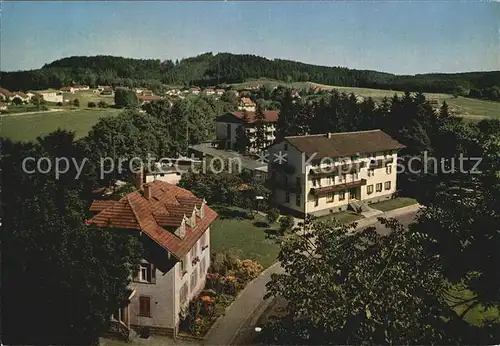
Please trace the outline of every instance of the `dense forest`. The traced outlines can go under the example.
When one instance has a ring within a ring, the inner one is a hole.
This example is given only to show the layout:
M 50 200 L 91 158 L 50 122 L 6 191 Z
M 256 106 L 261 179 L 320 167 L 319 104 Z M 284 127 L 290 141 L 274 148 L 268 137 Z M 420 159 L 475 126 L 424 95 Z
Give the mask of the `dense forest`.
M 269 59 L 253 55 L 222 53 L 216 54 L 206 53 L 198 56 L 175 61 L 154 59 L 135 59 L 111 56 L 71 57 L 60 59 L 35 70 L 11 72 L 1 72 L 0 77 L 2 87 L 12 90 L 21 90 L 55 88 L 75 83 L 98 85 L 144 86 L 154 88 L 164 84 L 208 86 L 224 83 L 236 83 L 255 78 L 267 78 L 290 82 L 302 82 L 306 81 L 331 85 L 428 92 L 454 93 L 459 95 L 496 100 L 500 99 L 500 71 L 445 74 L 424 74 L 412 76 L 403 76 L 368 70 L 358 70 L 341 67 L 320 66 L 282 59 Z

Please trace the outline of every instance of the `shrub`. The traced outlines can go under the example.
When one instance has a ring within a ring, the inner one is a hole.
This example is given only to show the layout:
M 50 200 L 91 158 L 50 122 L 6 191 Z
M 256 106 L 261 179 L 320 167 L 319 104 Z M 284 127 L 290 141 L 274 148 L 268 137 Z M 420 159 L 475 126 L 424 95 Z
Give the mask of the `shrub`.
M 78 98 L 75 98 L 72 103 L 73 103 L 73 106 L 78 107 L 80 106 L 80 102 Z
M 108 106 L 108 105 L 105 101 L 101 100 L 100 100 L 97 105 L 98 105 L 99 108 L 107 108 Z
M 63 105 L 62 102 L 58 102 L 57 101 L 56 106 L 60 106 L 59 107 Z
M 235 272 L 235 276 L 239 279 L 244 283 L 245 283 L 254 279 L 255 278 L 262 272 L 263 268 L 261 264 L 255 261 L 253 261 L 249 259 L 244 259 L 246 260 L 239 261 L 239 265 L 237 270 Z
M 276 223 L 280 216 L 279 210 L 276 208 L 271 208 L 267 213 L 267 221 L 271 224 Z
M 94 108 L 96 107 L 96 103 L 91 101 L 89 101 L 88 104 L 88 108 Z

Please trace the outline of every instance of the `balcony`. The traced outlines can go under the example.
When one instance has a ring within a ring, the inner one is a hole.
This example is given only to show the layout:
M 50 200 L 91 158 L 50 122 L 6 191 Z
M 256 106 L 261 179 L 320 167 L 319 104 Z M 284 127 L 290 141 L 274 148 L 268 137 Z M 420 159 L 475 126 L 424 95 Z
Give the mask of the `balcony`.
M 366 185 L 367 182 L 365 178 L 360 180 L 348 183 L 332 185 L 323 187 L 313 188 L 310 189 L 310 193 L 316 196 L 322 196 L 332 192 L 342 191 L 345 190 Z
M 335 167 L 313 168 L 310 170 L 310 174 L 319 177 L 332 176 L 344 174 L 350 174 L 355 173 L 360 171 L 360 169 L 366 167 L 366 162 L 362 161 L 363 162 L 355 162 L 341 165 L 333 166 Z

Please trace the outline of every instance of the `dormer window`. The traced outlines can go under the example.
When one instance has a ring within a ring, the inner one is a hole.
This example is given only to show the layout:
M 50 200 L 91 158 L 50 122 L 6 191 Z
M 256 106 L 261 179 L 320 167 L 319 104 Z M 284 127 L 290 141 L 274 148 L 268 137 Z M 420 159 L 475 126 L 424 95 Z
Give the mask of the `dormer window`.
M 187 220 L 188 225 L 192 228 L 196 227 L 196 213 L 194 209 L 191 215 Z
M 179 227 L 175 232 L 176 235 L 182 239 L 185 235 L 185 219 L 184 219 Z

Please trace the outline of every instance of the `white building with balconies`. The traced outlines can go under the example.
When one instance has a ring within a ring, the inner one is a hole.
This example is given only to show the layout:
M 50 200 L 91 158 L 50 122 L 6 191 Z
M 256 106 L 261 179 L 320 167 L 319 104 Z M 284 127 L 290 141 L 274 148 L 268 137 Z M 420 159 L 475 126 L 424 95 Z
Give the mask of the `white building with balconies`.
M 396 191 L 397 172 L 396 167 L 398 150 L 406 147 L 380 130 L 366 131 L 285 137 L 282 141 L 271 146 L 269 152 L 268 176 L 273 190 L 272 197 L 273 201 L 286 212 L 302 217 L 308 214 L 319 216 L 346 210 L 349 206 L 359 212 L 364 203 L 372 203 L 392 198 Z

